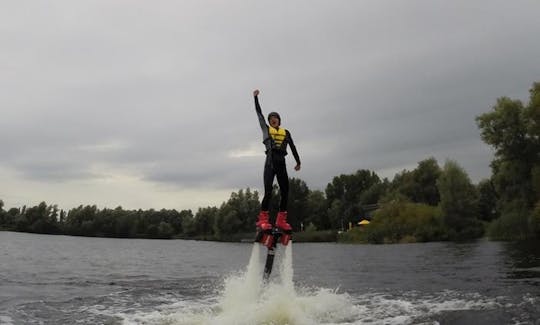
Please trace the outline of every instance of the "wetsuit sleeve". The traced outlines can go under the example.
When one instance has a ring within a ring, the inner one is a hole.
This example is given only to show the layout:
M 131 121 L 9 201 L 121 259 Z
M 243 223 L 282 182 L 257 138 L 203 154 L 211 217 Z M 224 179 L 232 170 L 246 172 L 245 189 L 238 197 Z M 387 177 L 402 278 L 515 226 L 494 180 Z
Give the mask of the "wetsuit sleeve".
M 269 134 L 268 127 L 265 120 L 259 103 L 258 96 L 254 96 L 255 106 L 255 108 L 258 118 L 262 133 L 263 139 L 263 143 L 265 144 L 266 148 L 267 151 L 271 149 L 270 138 Z
M 289 131 L 287 130 L 288 143 L 291 149 L 293 155 L 296 161 L 297 165 L 301 165 L 300 159 L 295 145 L 293 141 L 292 137 Z
M 255 108 L 258 118 L 261 129 L 263 133 L 263 139 L 264 139 L 268 138 L 269 134 L 268 133 L 268 127 L 265 120 L 260 106 L 259 101 L 257 96 L 254 97 L 255 104 Z

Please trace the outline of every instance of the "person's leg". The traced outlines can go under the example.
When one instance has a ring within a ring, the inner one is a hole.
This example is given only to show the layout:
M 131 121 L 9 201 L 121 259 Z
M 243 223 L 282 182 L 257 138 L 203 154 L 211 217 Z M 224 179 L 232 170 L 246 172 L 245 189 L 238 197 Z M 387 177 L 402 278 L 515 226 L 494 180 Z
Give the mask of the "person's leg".
M 279 210 L 282 211 L 287 211 L 288 202 L 289 184 L 288 174 L 285 165 L 283 165 L 278 168 L 276 168 L 276 174 L 278 183 L 280 191 L 280 203 Z
M 272 195 L 273 183 L 274 178 L 275 174 L 272 165 L 267 163 L 266 165 L 265 163 L 264 174 L 264 195 L 261 204 L 261 210 L 263 211 L 267 211 L 269 210 L 270 200 Z
M 288 176 L 285 164 L 282 164 L 280 168 L 276 170 L 277 178 L 280 190 L 281 199 L 280 202 L 280 210 L 278 213 L 276 220 L 275 226 L 285 231 L 289 231 L 293 229 L 287 222 L 287 211 L 288 201 L 289 183 Z
M 272 228 L 272 226 L 269 221 L 269 206 L 272 193 L 272 189 L 274 176 L 274 171 L 271 163 L 267 159 L 264 170 L 264 195 L 261 204 L 261 210 L 259 214 L 257 223 L 255 225 L 263 230 L 268 230 Z

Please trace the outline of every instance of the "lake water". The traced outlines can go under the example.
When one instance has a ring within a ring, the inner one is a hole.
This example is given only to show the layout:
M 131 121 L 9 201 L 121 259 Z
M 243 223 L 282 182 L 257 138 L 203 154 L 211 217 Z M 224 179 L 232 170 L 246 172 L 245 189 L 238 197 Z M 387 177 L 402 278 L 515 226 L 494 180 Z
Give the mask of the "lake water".
M 540 324 L 540 246 L 539 242 L 518 244 L 483 241 L 462 244 L 439 243 L 390 245 L 349 245 L 329 243 L 295 243 L 279 248 L 275 268 L 269 283 L 263 284 L 261 280 L 265 249 L 259 245 L 247 243 L 225 243 L 173 240 L 112 239 L 41 235 L 7 232 L 0 232 L 0 324 L 292 324 Z

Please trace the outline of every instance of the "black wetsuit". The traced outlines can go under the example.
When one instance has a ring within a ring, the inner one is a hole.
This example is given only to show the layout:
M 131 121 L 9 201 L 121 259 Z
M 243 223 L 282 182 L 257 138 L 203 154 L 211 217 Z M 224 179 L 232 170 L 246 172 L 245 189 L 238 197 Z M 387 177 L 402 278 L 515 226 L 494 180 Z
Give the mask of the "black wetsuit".
M 280 190 L 280 195 L 281 197 L 279 211 L 287 211 L 289 185 L 288 176 L 286 168 L 285 157 L 287 154 L 287 145 L 289 145 L 297 164 L 300 165 L 300 159 L 290 133 L 287 129 L 286 131 L 286 135 L 280 146 L 277 146 L 275 142 L 270 135 L 269 128 L 263 115 L 261 109 L 257 96 L 254 96 L 256 113 L 257 113 L 263 136 L 263 142 L 266 148 L 266 157 L 264 171 L 264 196 L 261 205 L 261 211 L 269 211 L 269 205 L 272 192 L 273 182 L 274 177 L 276 176 Z

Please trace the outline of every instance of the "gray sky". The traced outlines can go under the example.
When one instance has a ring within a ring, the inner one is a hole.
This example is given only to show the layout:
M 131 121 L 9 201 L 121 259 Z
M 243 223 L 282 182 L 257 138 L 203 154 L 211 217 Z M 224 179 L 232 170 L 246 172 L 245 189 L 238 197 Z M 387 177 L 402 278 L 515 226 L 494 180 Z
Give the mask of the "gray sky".
M 250 1 L 246 0 L 120 1 L 28 1 L 10 0 L 0 3 L 0 197 L 8 207 L 34 205 L 43 200 L 67 209 L 82 204 L 96 204 L 100 207 L 196 209 L 226 201 L 232 191 L 244 188 L 262 189 L 263 148 L 261 134 L 253 107 L 252 90 L 259 87 L 262 112 L 279 111 L 284 127 L 291 131 L 303 163 L 301 172 L 293 172 L 293 155 L 289 156 L 289 176 L 303 179 L 311 189 L 324 189 L 333 177 L 366 168 L 391 179 L 398 170 L 414 169 L 419 161 L 434 156 L 441 166 L 447 158 L 458 162 L 475 182 L 490 175 L 491 149 L 481 141 L 474 117 L 490 110 L 498 97 L 507 96 L 528 102 L 528 90 L 534 81 L 540 81 L 540 1 L 458 0 L 359 1 L 332 0 Z

